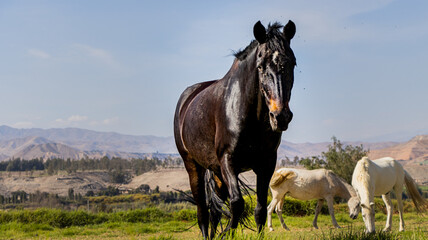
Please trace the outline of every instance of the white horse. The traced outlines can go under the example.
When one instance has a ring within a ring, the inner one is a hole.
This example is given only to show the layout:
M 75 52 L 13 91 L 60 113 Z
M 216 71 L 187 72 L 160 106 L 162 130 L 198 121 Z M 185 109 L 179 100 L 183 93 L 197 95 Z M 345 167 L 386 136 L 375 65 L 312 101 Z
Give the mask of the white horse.
M 363 219 L 366 227 L 366 232 L 375 232 L 375 222 L 374 197 L 381 195 L 387 210 L 387 219 L 384 231 L 390 231 L 392 222 L 392 206 L 390 194 L 391 190 L 394 190 L 397 200 L 400 220 L 399 231 L 404 231 L 403 208 L 402 196 L 403 184 L 405 184 L 408 192 L 413 201 L 418 212 L 420 212 L 428 206 L 426 200 L 418 193 L 417 186 L 411 177 L 403 168 L 401 164 L 392 158 L 388 157 L 371 161 L 366 157 L 365 157 L 358 161 L 354 170 L 352 178 L 352 185 L 355 189 L 360 199 Z
M 324 200 L 326 200 L 333 224 L 336 228 L 340 228 L 335 219 L 333 205 L 334 197 L 337 196 L 347 200 L 351 218 L 354 219 L 357 217 L 360 210 L 360 205 L 358 197 L 353 187 L 335 174 L 332 171 L 323 169 L 310 170 L 300 169 L 282 168 L 274 172 L 270 183 L 270 187 L 272 194 L 272 200 L 268 208 L 268 226 L 271 232 L 273 231 L 272 224 L 272 214 L 275 209 L 278 216 L 284 229 L 289 230 L 282 217 L 282 210 L 284 198 L 286 194 L 294 198 L 302 200 L 307 200 L 318 199 L 317 205 L 315 211 L 315 216 L 313 222 L 314 228 L 318 229 L 317 222 L 318 215 L 321 210 Z

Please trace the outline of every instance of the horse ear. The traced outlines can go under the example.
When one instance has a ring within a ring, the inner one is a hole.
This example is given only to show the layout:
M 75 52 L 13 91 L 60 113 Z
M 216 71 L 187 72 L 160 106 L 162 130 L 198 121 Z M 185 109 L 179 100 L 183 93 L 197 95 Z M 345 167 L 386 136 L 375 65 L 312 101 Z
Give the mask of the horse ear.
M 259 21 L 254 25 L 253 29 L 253 33 L 256 40 L 261 44 L 265 43 L 267 39 L 266 30 L 264 26 L 262 25 L 260 21 Z
M 296 27 L 294 23 L 290 19 L 289 22 L 284 26 L 283 33 L 284 36 L 288 42 L 289 43 L 294 36 L 296 31 Z

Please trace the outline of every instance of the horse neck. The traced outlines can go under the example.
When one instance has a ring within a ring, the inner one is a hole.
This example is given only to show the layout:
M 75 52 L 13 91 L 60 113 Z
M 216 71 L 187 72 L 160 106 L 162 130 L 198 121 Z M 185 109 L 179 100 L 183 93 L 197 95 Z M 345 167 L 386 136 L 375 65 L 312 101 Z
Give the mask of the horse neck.
M 262 103 L 262 96 L 261 96 L 259 83 L 258 74 L 256 66 L 256 49 L 254 49 L 244 60 L 235 59 L 230 69 L 223 79 L 225 81 L 227 88 L 231 89 L 236 83 L 239 87 L 239 91 L 232 93 L 228 93 L 236 97 L 236 93 L 243 104 L 242 109 L 247 112 L 257 109 L 258 116 L 262 110 L 263 111 L 266 109 Z
M 347 202 L 350 198 L 354 197 L 358 196 L 357 195 L 354 189 L 351 185 L 347 183 L 343 180 L 341 178 L 337 177 L 339 188 L 337 194 L 340 197 L 346 200 Z

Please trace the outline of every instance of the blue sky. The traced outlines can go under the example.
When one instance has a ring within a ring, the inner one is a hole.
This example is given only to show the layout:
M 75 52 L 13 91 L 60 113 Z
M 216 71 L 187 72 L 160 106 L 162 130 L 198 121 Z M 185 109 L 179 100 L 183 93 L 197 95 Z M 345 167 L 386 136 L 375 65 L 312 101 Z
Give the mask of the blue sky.
M 221 78 L 228 70 L 233 60 L 232 52 L 247 46 L 253 38 L 252 27 L 260 19 L 264 25 L 276 21 L 286 23 L 290 18 L 297 24 L 297 32 L 292 44 L 298 64 L 295 70 L 295 83 L 290 104 L 294 117 L 289 129 L 282 137 L 291 142 L 312 142 L 329 141 L 333 135 L 342 140 L 404 140 L 416 134 L 428 134 L 428 15 L 428 3 L 424 1 L 195 1 L 95 1 L 0 1 L 0 124 L 20 128 L 54 128 L 74 127 L 136 135 L 172 136 L 172 120 L 177 98 L 186 87 L 197 82 Z

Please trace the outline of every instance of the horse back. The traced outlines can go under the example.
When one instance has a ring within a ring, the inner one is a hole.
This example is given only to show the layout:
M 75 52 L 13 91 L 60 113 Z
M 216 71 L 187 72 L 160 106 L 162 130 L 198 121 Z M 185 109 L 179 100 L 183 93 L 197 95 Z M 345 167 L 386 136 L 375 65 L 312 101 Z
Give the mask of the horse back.
M 208 81 L 195 84 L 186 88 L 181 95 L 178 101 L 174 118 L 174 133 L 177 146 L 179 150 L 183 148 L 182 135 L 182 126 L 184 117 L 190 104 L 197 95 L 205 89 L 210 86 L 218 80 L 214 80 L 212 81 Z
M 182 122 L 183 118 L 184 115 L 189 105 L 196 96 L 205 89 L 217 81 L 218 80 L 214 80 L 212 81 L 208 81 L 195 84 L 185 89 L 181 95 L 176 108 L 175 120 Z

